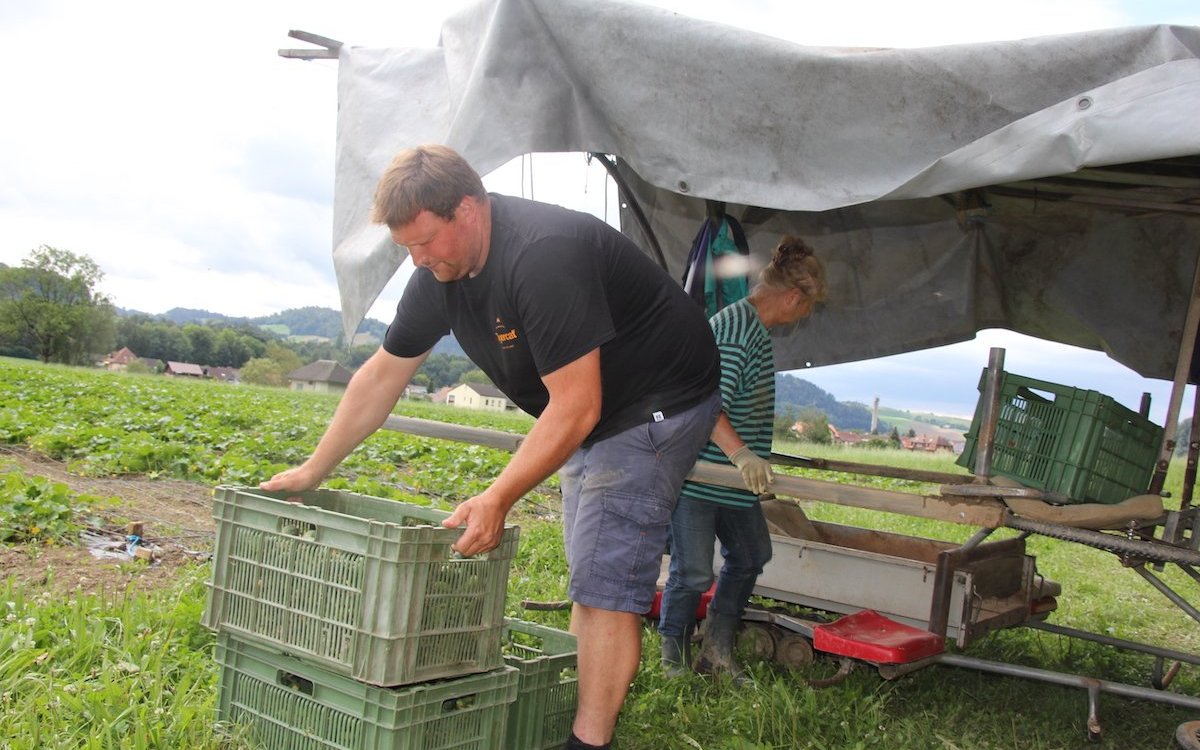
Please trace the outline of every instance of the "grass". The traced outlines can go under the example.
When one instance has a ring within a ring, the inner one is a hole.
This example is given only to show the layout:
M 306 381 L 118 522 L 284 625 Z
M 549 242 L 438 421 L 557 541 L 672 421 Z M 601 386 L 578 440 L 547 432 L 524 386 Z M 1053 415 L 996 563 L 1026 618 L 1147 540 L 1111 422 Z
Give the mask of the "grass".
M 212 635 L 199 626 L 207 570 L 201 566 L 187 573 L 173 590 L 152 594 L 112 592 L 80 593 L 66 599 L 53 597 L 47 592 L 32 595 L 10 584 L 0 588 L 3 621 L 0 625 L 0 711 L 4 724 L 2 746 L 7 750 L 94 748 L 230 748 L 226 735 L 213 729 L 215 665 L 212 656 Z
M 210 567 L 197 563 L 169 590 L 82 592 L 62 598 L 0 582 L 0 748 L 168 748 L 229 750 L 244 746 L 237 732 L 212 724 L 217 689 L 212 636 L 199 625 Z M 806 679 L 832 675 L 838 664 L 824 657 L 800 672 L 748 657 L 754 688 L 739 688 L 697 677 L 668 681 L 657 664 L 658 636 L 647 623 L 643 662 L 618 726 L 617 746 L 624 749 L 779 750 L 794 748 L 903 748 L 1044 750 L 1085 747 L 1086 695 L 1083 690 L 941 666 L 925 668 L 891 682 L 863 665 L 837 686 L 814 690 Z M 54 369 L 0 367 L 0 426 L 8 430 L 8 442 L 27 443 L 51 433 L 72 452 L 84 444 L 58 426 L 80 417 L 63 393 L 91 400 L 100 392 L 113 404 L 128 386 L 173 428 L 196 403 L 208 402 L 210 412 L 235 414 L 246 425 L 225 431 L 255 431 L 275 454 L 265 459 L 231 443 L 204 421 L 190 432 L 225 441 L 213 459 L 229 464 L 235 456 L 251 470 L 303 449 L 311 429 L 295 441 L 285 434 L 288 415 L 315 414 L 326 419 L 330 398 L 174 383 L 160 387 L 155 379 Z M 1028 542 L 1040 572 L 1062 583 L 1063 594 L 1051 621 L 1200 654 L 1197 625 L 1110 554 L 1079 545 L 1033 536 Z M 993 634 L 966 649 L 968 655 L 1146 686 L 1153 665 L 1151 658 L 1029 629 L 1014 628 Z M 344 482 L 416 483 L 414 471 L 433 496 L 462 497 L 498 460 L 428 441 L 394 443 L 375 437 Z M 553 491 L 542 491 L 536 501 L 517 506 L 523 538 L 509 580 L 506 609 L 509 614 L 563 629 L 568 613 L 525 611 L 520 601 L 565 599 L 566 571 Z M 1175 725 L 1198 717 L 1190 710 L 1103 695 L 1100 712 L 1107 748 L 1172 748 Z M 961 542 L 973 528 L 810 501 L 805 507 L 815 519 Z M 825 455 L 850 461 L 965 473 L 947 457 L 887 451 L 842 451 Z M 932 487 L 899 479 L 786 471 L 902 491 L 927 492 Z M 152 420 L 137 413 L 135 398 L 90 426 L 98 434 L 108 421 L 123 419 L 152 436 Z M 1185 666 L 1173 689 L 1200 696 L 1197 668 Z M 467 419 L 461 410 L 439 410 L 422 405 L 404 413 L 428 418 Z M 220 481 L 220 471 L 190 455 L 181 469 Z M 1194 582 L 1170 568 L 1163 578 L 1185 595 L 1194 591 Z M 522 424 L 498 414 L 477 425 L 522 432 Z M 1178 497 L 1181 467 L 1173 465 L 1167 486 Z M 382 478 L 372 470 L 391 460 L 403 466 Z M 813 446 L 779 446 L 783 451 L 813 455 Z M 31 413 L 12 406 L 24 397 L 36 405 Z M 94 467 L 84 451 L 67 457 Z

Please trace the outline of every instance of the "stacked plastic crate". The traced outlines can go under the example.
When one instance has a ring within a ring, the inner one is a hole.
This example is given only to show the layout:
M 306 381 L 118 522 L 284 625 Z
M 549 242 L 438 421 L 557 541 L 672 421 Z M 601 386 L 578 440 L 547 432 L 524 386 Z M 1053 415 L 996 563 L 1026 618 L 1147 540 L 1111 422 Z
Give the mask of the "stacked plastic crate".
M 1159 454 L 1163 428 L 1101 393 L 1048 382 L 1001 371 L 999 385 L 1000 401 L 995 428 L 990 469 L 993 474 L 1017 480 L 1024 486 L 1043 490 L 1059 503 L 1116 503 L 1146 492 Z M 985 404 L 981 394 L 958 464 L 969 469 L 974 469 Z M 984 394 L 987 372 L 983 370 L 978 388 Z
M 461 532 L 440 527 L 446 513 L 415 505 L 339 491 L 320 490 L 289 496 L 236 487 L 217 487 L 213 512 L 217 527 L 212 580 L 203 624 L 217 632 L 218 720 L 228 722 L 257 746 L 275 748 L 338 748 L 350 750 L 493 750 L 507 745 L 509 717 L 517 699 L 521 669 L 506 664 L 501 640 L 511 640 L 503 615 L 508 572 L 517 547 L 518 529 L 506 527 L 500 546 L 485 555 L 461 559 L 451 548 Z
M 507 664 L 520 672 L 517 700 L 510 706 L 505 750 L 555 750 L 562 747 L 570 733 L 577 703 L 577 654 L 576 639 L 572 634 L 545 626 L 514 619 L 506 619 L 504 629 L 504 658 Z

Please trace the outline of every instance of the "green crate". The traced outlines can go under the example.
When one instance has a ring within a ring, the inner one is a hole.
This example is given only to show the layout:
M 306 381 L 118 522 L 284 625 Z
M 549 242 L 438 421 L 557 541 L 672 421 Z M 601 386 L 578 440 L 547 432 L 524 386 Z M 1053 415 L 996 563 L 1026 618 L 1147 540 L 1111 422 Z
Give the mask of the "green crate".
M 252 744 L 261 748 L 300 750 L 326 748 L 342 750 L 495 750 L 504 739 L 510 704 L 516 699 L 518 670 L 508 667 L 470 676 L 396 688 L 377 687 L 339 675 L 310 663 L 243 639 L 223 631 L 217 636 L 216 657 L 220 671 L 217 701 L 217 720 L 231 724 L 234 732 L 245 732 Z
M 339 673 L 374 685 L 393 686 L 490 670 L 502 665 L 500 646 L 508 573 L 520 533 L 515 526 L 506 527 L 500 546 L 485 555 L 461 559 L 450 548 L 463 531 L 440 527 L 446 512 L 343 491 L 318 490 L 297 495 L 223 486 L 216 489 L 213 508 L 216 530 L 212 577 L 203 624 L 214 630 L 227 630 L 313 661 Z M 281 499 L 300 496 L 299 503 Z
M 505 664 L 520 670 L 518 697 L 510 707 L 505 750 L 542 750 L 562 747 L 570 735 L 577 702 L 577 644 L 573 634 L 549 627 L 507 617 L 504 624 L 503 647 Z
M 1164 429 L 1099 392 L 1078 389 L 1008 373 L 1001 373 L 999 410 L 991 460 L 991 474 L 1013 478 L 1026 486 L 1057 493 L 1074 503 L 1115 503 L 1146 492 L 1158 455 Z M 973 471 L 984 404 L 982 395 L 957 463 Z M 987 372 L 986 368 L 978 388 L 984 393 Z

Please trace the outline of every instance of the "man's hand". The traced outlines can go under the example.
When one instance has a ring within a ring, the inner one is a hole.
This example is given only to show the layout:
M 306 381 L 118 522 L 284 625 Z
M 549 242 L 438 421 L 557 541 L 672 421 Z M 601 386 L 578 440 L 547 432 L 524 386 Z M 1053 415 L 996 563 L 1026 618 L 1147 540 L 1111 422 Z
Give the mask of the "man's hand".
M 465 525 L 466 530 L 452 548 L 457 552 L 465 556 L 472 556 L 496 548 L 501 542 L 507 511 L 503 505 L 484 495 L 479 495 L 462 502 L 442 524 L 445 528 L 455 528 Z
M 320 483 L 322 476 L 314 474 L 308 467 L 306 463 L 301 465 L 278 473 L 268 480 L 261 482 L 259 488 L 267 491 L 302 492 L 316 488 Z
M 769 462 L 753 453 L 748 446 L 744 446 L 729 457 L 730 461 L 740 470 L 747 488 L 754 493 L 760 495 L 766 492 L 774 477 L 773 471 Z

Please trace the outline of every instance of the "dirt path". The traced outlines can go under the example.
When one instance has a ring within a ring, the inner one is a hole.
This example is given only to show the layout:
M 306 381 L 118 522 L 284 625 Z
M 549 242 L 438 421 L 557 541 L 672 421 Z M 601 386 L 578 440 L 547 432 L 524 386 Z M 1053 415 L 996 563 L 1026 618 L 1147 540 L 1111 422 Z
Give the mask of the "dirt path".
M 83 477 L 68 472 L 62 463 L 18 448 L 2 447 L 0 451 L 0 471 L 9 463 L 28 476 L 40 476 L 66 485 L 75 492 L 119 499 L 119 503 L 102 511 L 103 523 L 101 530 L 116 542 L 122 539 L 128 522 L 137 521 L 143 523 L 143 538 L 147 545 L 157 546 L 158 556 L 153 563 L 134 558 L 98 557 L 85 546 L 0 545 L 0 582 L 11 576 L 21 585 L 31 590 L 47 589 L 63 593 L 81 589 L 85 591 L 118 594 L 129 588 L 145 589 L 168 586 L 175 580 L 181 568 L 205 560 L 212 548 L 214 525 L 211 515 L 211 487 L 202 484 L 172 480 L 148 479 L 142 476 L 110 478 Z

